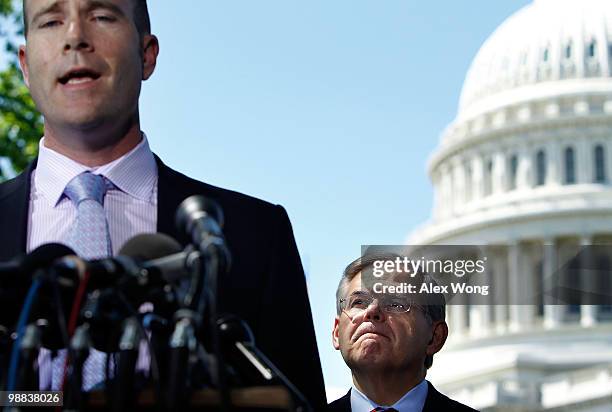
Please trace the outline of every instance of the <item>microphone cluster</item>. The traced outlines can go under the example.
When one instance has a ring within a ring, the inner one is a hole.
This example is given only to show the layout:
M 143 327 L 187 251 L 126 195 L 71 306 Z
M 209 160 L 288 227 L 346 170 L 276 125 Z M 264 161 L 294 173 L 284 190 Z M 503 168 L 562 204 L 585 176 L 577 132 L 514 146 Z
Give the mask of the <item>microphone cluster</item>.
M 176 214 L 176 222 L 180 232 L 191 241 L 184 247 L 171 237 L 161 234 L 140 234 L 129 240 L 115 257 L 85 261 L 63 244 L 45 244 L 24 256 L 0 265 L 0 299 L 17 303 L 0 310 L 0 390 L 17 391 L 48 389 L 39 387 L 38 354 L 43 347 L 54 352 L 68 350 L 61 386 L 64 392 L 64 409 L 69 410 L 87 410 L 89 392 L 83 391 L 83 373 L 85 361 L 93 349 L 109 354 L 104 385 L 109 408 L 117 411 L 134 409 L 137 390 L 148 386 L 156 395 L 158 408 L 174 411 L 187 406 L 190 393 L 206 386 L 218 389 L 223 408 L 230 409 L 230 386 L 282 384 L 295 398 L 296 410 L 308 410 L 307 403 L 299 392 L 255 346 L 252 333 L 245 323 L 234 315 L 217 315 L 217 279 L 228 271 L 231 259 L 223 234 L 223 212 L 216 203 L 200 196 L 191 196 L 180 205 Z M 143 374 L 136 371 L 142 341 L 146 343 L 150 361 Z

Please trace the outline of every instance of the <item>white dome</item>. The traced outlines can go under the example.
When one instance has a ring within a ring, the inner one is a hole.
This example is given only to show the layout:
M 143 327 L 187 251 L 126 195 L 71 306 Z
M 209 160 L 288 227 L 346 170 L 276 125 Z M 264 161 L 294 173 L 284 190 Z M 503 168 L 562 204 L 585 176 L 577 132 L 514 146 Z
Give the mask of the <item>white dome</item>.
M 529 98 L 534 99 L 534 87 L 545 83 L 574 82 L 578 79 L 594 79 L 590 84 L 581 83 L 588 93 L 593 87 L 597 88 L 597 79 L 611 77 L 612 48 L 612 0 L 536 0 L 507 19 L 485 42 L 477 54 L 466 76 L 460 100 L 458 119 L 475 116 L 490 108 L 505 103 L 516 103 L 516 89 L 530 88 Z M 542 87 L 544 93 L 547 87 Z
M 479 50 L 466 76 L 457 116 L 443 132 L 441 142 L 429 159 L 428 169 L 434 188 L 434 207 L 431 221 L 413 233 L 409 241 L 416 244 L 460 240 L 468 243 L 484 239 L 506 242 L 510 232 L 537 235 L 545 228 L 552 235 L 568 234 L 585 227 L 585 215 L 592 215 L 592 226 L 603 232 L 612 233 L 612 189 L 612 0 L 537 0 L 512 15 L 495 30 Z M 533 224 L 534 219 L 547 222 L 541 227 Z M 502 229 L 486 234 L 496 225 Z

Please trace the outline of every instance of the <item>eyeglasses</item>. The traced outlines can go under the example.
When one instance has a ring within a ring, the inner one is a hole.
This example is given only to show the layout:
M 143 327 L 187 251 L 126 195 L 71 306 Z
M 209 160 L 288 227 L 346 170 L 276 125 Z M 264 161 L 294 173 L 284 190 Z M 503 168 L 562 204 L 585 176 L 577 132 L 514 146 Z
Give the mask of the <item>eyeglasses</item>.
M 381 310 L 387 313 L 405 313 L 409 312 L 412 306 L 411 302 L 404 298 L 386 295 L 381 296 L 374 298 L 371 294 L 364 292 L 356 292 L 348 297 L 339 300 L 341 310 L 343 311 L 352 319 L 357 316 L 362 315 L 369 306 L 370 306 L 376 299 Z

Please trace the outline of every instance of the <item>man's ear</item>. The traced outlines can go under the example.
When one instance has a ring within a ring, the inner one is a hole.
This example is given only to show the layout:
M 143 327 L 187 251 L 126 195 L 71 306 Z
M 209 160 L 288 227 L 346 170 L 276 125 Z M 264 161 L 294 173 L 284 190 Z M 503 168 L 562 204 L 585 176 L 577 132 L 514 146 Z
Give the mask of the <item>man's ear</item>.
M 441 350 L 448 336 L 448 327 L 445 321 L 440 321 L 433 324 L 433 332 L 432 337 L 427 346 L 426 351 L 426 355 L 433 355 Z
M 334 326 L 332 332 L 332 342 L 333 346 L 337 351 L 340 347 L 339 342 L 339 319 L 337 316 L 334 321 Z
M 27 61 L 26 46 L 24 45 L 20 45 L 19 48 L 18 55 L 20 66 L 26 86 L 29 88 L 30 84 L 29 83 L 29 73 Z
M 142 52 L 143 60 L 143 80 L 147 80 L 153 73 L 155 69 L 156 65 L 157 58 L 159 54 L 159 42 L 156 36 L 148 34 L 143 37 L 143 54 Z

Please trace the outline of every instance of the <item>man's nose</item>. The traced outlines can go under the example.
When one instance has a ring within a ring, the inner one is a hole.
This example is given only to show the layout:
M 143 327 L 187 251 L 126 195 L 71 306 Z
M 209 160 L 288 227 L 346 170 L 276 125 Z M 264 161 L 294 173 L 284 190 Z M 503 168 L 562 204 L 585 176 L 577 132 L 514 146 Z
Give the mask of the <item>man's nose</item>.
M 90 51 L 92 48 L 91 42 L 88 39 L 87 35 L 86 30 L 83 23 L 80 18 L 72 18 L 68 23 L 68 27 L 66 32 L 66 36 L 64 48 L 64 52 L 71 51 Z
M 376 298 L 366 309 L 364 315 L 364 320 L 375 321 L 384 321 L 385 317 L 385 314 Z

